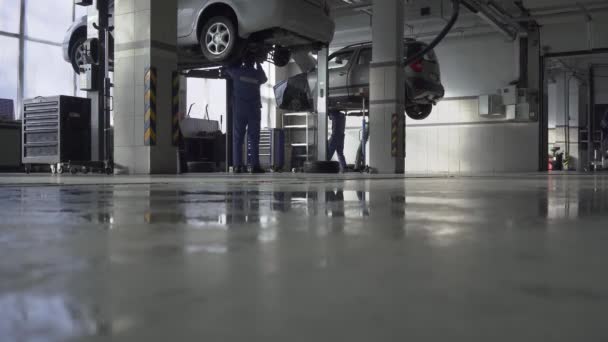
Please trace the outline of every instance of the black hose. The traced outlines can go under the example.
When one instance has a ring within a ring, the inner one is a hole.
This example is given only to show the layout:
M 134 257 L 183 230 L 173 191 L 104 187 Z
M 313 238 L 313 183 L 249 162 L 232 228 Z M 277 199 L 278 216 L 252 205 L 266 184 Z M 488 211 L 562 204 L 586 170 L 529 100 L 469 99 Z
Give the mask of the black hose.
M 420 59 L 425 55 L 434 49 L 447 35 L 451 30 L 455 24 L 458 19 L 460 11 L 460 0 L 452 0 L 453 9 L 453 13 L 451 18 L 447 24 L 437 37 L 423 50 L 408 58 L 406 60 L 404 63 L 405 67 L 409 66 Z

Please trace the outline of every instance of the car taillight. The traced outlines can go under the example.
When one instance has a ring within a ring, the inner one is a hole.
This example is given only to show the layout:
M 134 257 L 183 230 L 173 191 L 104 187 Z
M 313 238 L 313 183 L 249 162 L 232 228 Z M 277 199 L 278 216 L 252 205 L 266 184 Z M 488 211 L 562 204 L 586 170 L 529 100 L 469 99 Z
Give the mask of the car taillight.
M 424 68 L 422 61 L 423 60 L 418 60 L 416 61 L 410 65 L 410 67 L 413 71 L 418 73 L 423 72 Z

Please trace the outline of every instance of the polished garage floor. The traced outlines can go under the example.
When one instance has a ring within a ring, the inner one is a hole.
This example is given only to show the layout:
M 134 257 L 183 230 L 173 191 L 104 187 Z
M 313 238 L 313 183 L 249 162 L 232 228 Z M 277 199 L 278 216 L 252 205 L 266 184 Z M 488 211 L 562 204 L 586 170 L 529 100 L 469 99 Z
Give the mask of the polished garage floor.
M 174 178 L 0 176 L 0 341 L 444 341 L 608 341 L 608 176 L 522 175 L 456 178 L 377 177 L 373 178 L 278 175 L 258 177 L 207 176 Z

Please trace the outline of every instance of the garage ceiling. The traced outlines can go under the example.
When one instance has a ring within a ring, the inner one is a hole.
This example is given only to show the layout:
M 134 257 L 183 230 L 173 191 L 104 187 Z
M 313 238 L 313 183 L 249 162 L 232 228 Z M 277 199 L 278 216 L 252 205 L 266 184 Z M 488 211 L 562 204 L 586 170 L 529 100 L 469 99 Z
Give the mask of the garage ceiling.
M 475 1 L 484 6 L 494 6 L 501 9 L 508 18 L 531 18 L 542 24 L 574 17 L 578 20 L 585 20 L 588 16 L 592 17 L 600 13 L 608 13 L 608 0 L 521 0 L 522 5 L 527 9 L 528 13 L 522 12 L 514 0 L 468 0 Z M 372 14 L 372 0 L 329 0 L 336 20 L 337 28 L 336 37 L 332 45 L 338 46 L 370 39 L 370 31 Z M 433 36 L 445 23 L 451 12 L 451 0 L 405 0 L 406 36 L 422 39 Z M 452 34 L 482 33 L 496 31 L 496 26 L 467 10 L 464 10 Z M 430 14 L 422 15 L 423 9 L 429 10 Z

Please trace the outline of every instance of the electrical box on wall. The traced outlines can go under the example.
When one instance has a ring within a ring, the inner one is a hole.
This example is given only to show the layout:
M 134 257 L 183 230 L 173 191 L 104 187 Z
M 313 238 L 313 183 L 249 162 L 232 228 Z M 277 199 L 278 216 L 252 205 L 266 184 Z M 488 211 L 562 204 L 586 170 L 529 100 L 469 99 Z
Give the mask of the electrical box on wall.
M 513 85 L 501 89 L 500 91 L 502 98 L 503 103 L 505 106 L 512 105 L 516 105 L 518 102 L 518 91 L 517 86 Z
M 506 87 L 500 89 L 498 94 L 483 95 L 479 97 L 479 112 L 480 116 L 488 118 L 500 119 L 508 121 L 534 121 L 538 120 L 539 95 L 537 91 L 525 88 L 518 88 L 515 85 Z
M 539 119 L 537 114 L 539 102 L 539 97 L 537 91 L 525 88 L 520 88 L 522 89 L 518 89 L 517 115 L 517 120 L 530 121 L 535 121 Z
M 505 108 L 502 101 L 502 96 L 495 94 L 491 94 L 487 95 L 481 95 L 479 98 L 479 115 L 483 117 L 500 117 L 504 116 L 505 112 Z

